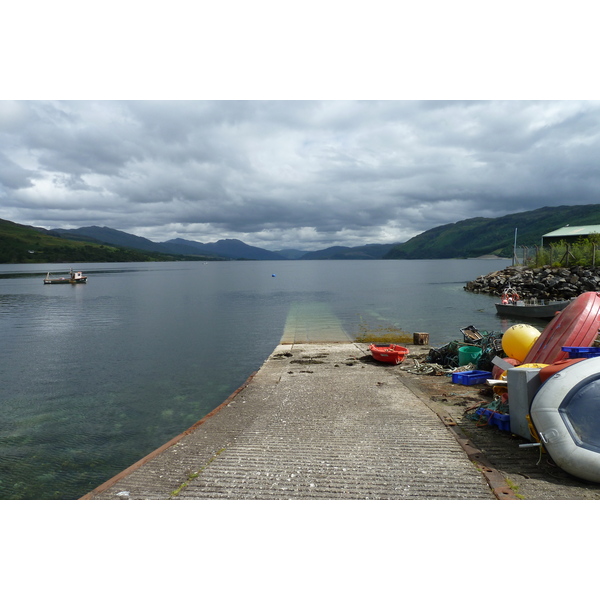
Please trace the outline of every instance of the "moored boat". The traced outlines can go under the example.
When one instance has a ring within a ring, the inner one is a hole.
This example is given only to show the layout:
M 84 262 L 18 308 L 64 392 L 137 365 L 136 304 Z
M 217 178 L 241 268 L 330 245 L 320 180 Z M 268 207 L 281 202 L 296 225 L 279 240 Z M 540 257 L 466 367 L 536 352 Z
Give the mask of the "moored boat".
M 525 301 L 521 300 L 516 290 L 509 286 L 503 292 L 501 298 L 501 302 L 495 303 L 496 311 L 499 316 L 530 318 L 547 319 L 552 319 L 557 313 L 565 308 L 569 305 L 570 300 L 556 301 L 543 301 L 539 302 L 535 299 Z
M 74 271 L 71 269 L 69 273 L 69 277 L 60 277 L 52 278 L 50 272 L 48 272 L 44 280 L 44 284 L 70 284 L 87 283 L 87 276 L 84 276 L 81 271 Z
M 561 311 L 570 304 L 570 300 L 562 301 L 551 301 L 547 303 L 543 303 L 519 301 L 515 304 L 510 304 L 496 303 L 495 305 L 498 316 L 546 319 L 551 319 L 555 316 L 557 312 Z
M 398 364 L 402 362 L 410 351 L 405 347 L 394 344 L 378 344 L 374 343 L 369 346 L 369 350 L 370 350 L 374 359 L 383 362 L 394 364 Z

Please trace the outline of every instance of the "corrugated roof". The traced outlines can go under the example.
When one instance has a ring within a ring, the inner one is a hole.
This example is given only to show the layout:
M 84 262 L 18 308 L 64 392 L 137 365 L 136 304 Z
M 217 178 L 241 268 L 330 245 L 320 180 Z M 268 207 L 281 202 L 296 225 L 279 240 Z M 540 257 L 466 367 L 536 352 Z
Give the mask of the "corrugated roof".
M 587 226 L 566 226 L 546 234 L 542 236 L 543 238 L 552 237 L 582 236 L 596 234 L 600 234 L 600 225 L 591 225 Z

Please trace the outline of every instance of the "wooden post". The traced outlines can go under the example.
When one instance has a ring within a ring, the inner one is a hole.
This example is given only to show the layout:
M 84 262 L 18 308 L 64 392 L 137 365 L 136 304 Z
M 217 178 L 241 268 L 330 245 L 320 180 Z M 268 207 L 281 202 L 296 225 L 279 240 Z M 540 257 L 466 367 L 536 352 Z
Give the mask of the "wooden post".
M 429 333 L 418 332 L 414 332 L 416 333 L 413 333 L 413 344 L 416 345 L 428 345 L 429 343 Z

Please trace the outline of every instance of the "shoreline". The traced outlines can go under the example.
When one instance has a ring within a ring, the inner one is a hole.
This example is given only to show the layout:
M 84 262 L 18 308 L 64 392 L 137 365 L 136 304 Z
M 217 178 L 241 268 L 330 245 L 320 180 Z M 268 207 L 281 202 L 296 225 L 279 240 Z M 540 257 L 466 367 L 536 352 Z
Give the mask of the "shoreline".
M 481 471 L 476 468 L 438 415 L 399 380 L 397 368 L 373 361 L 365 344 L 344 343 L 330 344 L 305 344 L 279 345 L 249 382 L 201 424 L 87 494 L 82 499 L 108 500 L 129 499 L 495 499 L 494 494 Z
M 499 297 L 505 289 L 510 286 L 517 292 L 522 299 L 559 300 L 567 300 L 589 291 L 597 291 L 600 287 L 600 267 L 585 267 L 581 266 L 565 267 L 552 267 L 548 266 L 540 267 L 512 266 L 479 277 L 469 282 L 464 286 L 465 290 L 476 294 L 481 293 Z
M 411 427 L 419 431 L 421 421 L 433 415 L 437 425 L 430 423 L 418 436 L 450 436 L 458 454 L 477 469 L 493 499 L 600 499 L 600 485 L 577 480 L 554 465 L 538 449 L 518 447 L 524 440 L 490 425 L 483 426 L 469 418 L 464 410 L 481 399 L 487 385 L 465 386 L 452 383 L 449 377 L 408 373 L 415 359 L 423 361 L 431 347 L 410 345 L 410 355 L 398 367 L 372 361 L 367 344 L 347 343 L 279 344 L 260 369 L 210 414 L 150 454 L 79 499 L 195 499 L 210 498 L 253 499 L 283 498 L 332 499 L 367 497 L 371 485 L 379 499 L 413 499 L 433 497 L 482 499 L 487 494 L 477 487 L 457 493 L 460 477 L 472 482 L 469 468 L 459 477 L 450 476 L 450 491 L 440 492 L 444 476 L 432 475 L 411 484 L 406 482 L 407 472 L 397 472 L 407 455 L 415 455 L 417 461 L 427 460 L 431 448 L 396 445 L 407 415 L 392 423 L 380 419 L 372 407 L 384 400 L 391 415 L 407 406 L 420 415 Z M 317 481 L 327 489 L 318 493 L 308 485 L 286 488 L 293 473 L 304 475 L 311 468 L 319 474 L 321 454 L 306 458 L 315 448 L 335 458 L 340 468 L 355 469 L 354 477 L 344 479 L 340 488 L 336 469 L 323 470 Z M 413 485 L 413 493 L 394 491 L 381 486 L 381 480 L 395 476 L 404 487 Z M 375 462 L 388 465 L 380 474 L 376 464 L 364 470 L 375 445 L 370 436 L 378 440 L 381 456 Z M 362 456 L 360 468 L 355 462 L 338 462 L 364 451 L 363 443 L 369 447 L 369 453 Z M 250 473 L 244 466 L 255 465 Z M 389 453 L 396 453 L 391 464 Z

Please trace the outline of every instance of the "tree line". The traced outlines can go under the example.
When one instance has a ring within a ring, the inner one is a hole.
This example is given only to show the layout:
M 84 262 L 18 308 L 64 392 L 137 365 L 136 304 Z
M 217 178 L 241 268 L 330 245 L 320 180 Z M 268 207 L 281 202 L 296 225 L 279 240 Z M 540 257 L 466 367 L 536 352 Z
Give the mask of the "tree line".
M 522 256 L 522 263 L 527 266 L 538 267 L 547 266 L 556 267 L 589 266 L 595 267 L 600 260 L 600 234 L 594 234 L 584 238 L 580 238 L 573 242 L 568 242 L 561 240 L 542 247 L 536 246 L 533 247 L 521 246 Z

